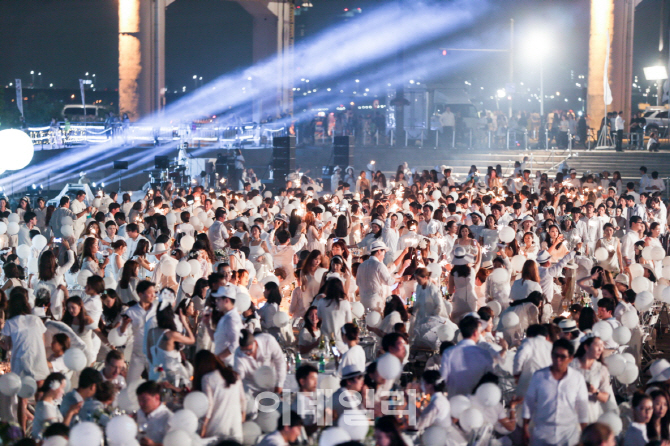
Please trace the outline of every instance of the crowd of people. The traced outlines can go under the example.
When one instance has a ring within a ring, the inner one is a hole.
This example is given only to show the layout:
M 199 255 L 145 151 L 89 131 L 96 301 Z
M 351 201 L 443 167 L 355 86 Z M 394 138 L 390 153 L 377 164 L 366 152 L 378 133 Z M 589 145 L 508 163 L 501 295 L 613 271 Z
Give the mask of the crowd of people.
M 662 308 L 670 303 L 667 214 L 663 181 L 643 167 L 639 181 L 623 183 L 619 172 L 581 175 L 564 164 L 553 180 L 544 171 L 532 175 L 521 160 L 508 178 L 495 166 L 481 174 L 474 165 L 466 178 L 454 178 L 448 165 L 420 172 L 403 163 L 389 179 L 372 164 L 358 175 L 350 165 L 326 192 L 296 171 L 275 194 L 244 182 L 243 189 L 149 189 L 133 200 L 130 193 L 62 196 L 57 207 L 23 197 L 13 210 L 0 198 L 0 242 L 3 278 L 0 293 L 0 438 L 2 444 L 87 446 L 100 443 L 181 446 L 207 444 L 280 446 L 292 444 L 401 446 L 522 445 L 640 446 L 670 442 L 670 363 L 653 349 Z

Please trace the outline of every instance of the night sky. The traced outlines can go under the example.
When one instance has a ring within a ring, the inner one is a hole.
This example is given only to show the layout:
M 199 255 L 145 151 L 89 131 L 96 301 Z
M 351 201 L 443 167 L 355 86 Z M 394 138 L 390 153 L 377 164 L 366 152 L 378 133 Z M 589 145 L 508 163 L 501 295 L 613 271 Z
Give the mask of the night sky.
M 84 77 L 85 72 L 96 73 L 96 88 L 117 89 L 118 27 L 117 0 L 0 0 L 0 83 L 6 85 L 21 76 L 25 85 L 31 82 L 30 71 L 42 72 L 42 86 L 46 87 L 52 82 L 56 88 L 77 88 L 77 78 Z M 177 0 L 167 9 L 167 53 L 166 82 L 169 89 L 193 88 L 192 75 L 202 76 L 205 83 L 220 75 L 251 64 L 251 18 L 238 3 L 224 0 Z M 551 88 L 562 88 L 570 69 L 581 75 L 587 73 L 589 0 L 496 0 L 491 14 L 466 32 L 474 36 L 491 29 L 504 33 L 510 17 L 516 20 L 518 46 L 523 44 L 524 32 L 536 25 L 538 18 L 549 23 L 556 47 L 552 54 L 554 66 L 547 69 L 547 81 Z M 636 18 L 635 73 L 641 75 L 641 67 L 658 61 L 658 14 L 661 0 L 644 0 L 638 7 Z M 346 19 L 342 13 L 344 7 L 362 7 L 365 14 L 383 0 L 311 0 L 315 7 L 297 17 L 300 32 L 307 38 L 327 26 L 334 26 Z M 463 67 L 461 74 L 466 79 L 470 76 L 481 81 L 504 82 L 505 59 L 488 58 L 479 60 L 472 66 Z M 526 78 L 530 85 L 536 80 L 535 67 L 518 56 L 516 68 L 519 80 Z

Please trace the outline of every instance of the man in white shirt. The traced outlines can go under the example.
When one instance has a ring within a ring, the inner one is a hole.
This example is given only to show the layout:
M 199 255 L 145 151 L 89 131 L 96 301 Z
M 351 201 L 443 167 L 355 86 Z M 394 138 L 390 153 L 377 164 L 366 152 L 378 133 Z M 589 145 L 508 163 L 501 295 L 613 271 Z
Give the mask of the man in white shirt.
M 630 229 L 621 239 L 621 252 L 624 263 L 623 268 L 626 269 L 633 263 L 635 263 L 635 243 L 641 240 L 639 233 L 643 227 L 642 218 L 639 216 L 632 216 L 629 221 Z
M 318 422 L 321 421 L 323 412 L 323 403 L 322 399 L 317 397 L 318 377 L 319 379 L 318 369 L 310 364 L 302 364 L 296 371 L 295 378 L 299 388 L 297 395 L 291 406 L 291 410 L 295 411 L 301 418 L 306 429 L 308 436 L 316 431 Z
M 71 210 L 76 216 L 73 227 L 74 231 L 74 236 L 75 240 L 79 238 L 84 229 L 87 215 L 91 210 L 90 206 L 87 207 L 84 201 L 86 197 L 86 192 L 79 190 L 81 191 L 77 191 L 75 200 L 71 202 Z
M 559 276 L 565 266 L 575 257 L 576 253 L 575 251 L 570 252 L 563 257 L 558 263 L 552 265 L 551 260 L 551 255 L 547 250 L 543 250 L 538 253 L 536 260 L 539 265 L 538 269 L 540 278 L 540 284 L 547 303 L 551 304 L 554 299 L 554 279 Z M 568 243 L 564 241 L 561 243 Z
M 441 144 L 445 147 L 453 147 L 453 137 L 455 125 L 455 116 L 448 106 L 443 113 L 439 115 L 440 124 L 442 127 L 442 135 L 439 136 L 445 141 Z
M 18 237 L 18 246 L 24 244 L 28 246 L 32 246 L 32 240 L 30 236 L 30 231 L 34 229 L 39 230 L 36 225 L 37 225 L 37 217 L 35 213 L 31 211 L 27 211 L 23 216 L 24 224 L 20 226 Z
M 131 259 L 133 256 L 137 247 L 139 240 L 143 239 L 147 240 L 145 236 L 140 235 L 139 226 L 135 223 L 131 223 L 126 226 L 126 240 L 127 248 L 123 256 L 125 260 Z
M 268 434 L 259 442 L 257 446 L 287 446 L 296 442 L 301 435 L 303 423 L 299 415 L 295 412 L 291 411 L 290 416 L 290 420 L 285 420 L 280 417 L 278 421 L 278 429 Z M 290 421 L 287 424 L 286 421 Z
M 171 427 L 170 422 L 173 414 L 165 405 L 161 403 L 161 386 L 153 381 L 146 381 L 137 388 L 136 392 L 140 408 L 137 414 L 137 424 L 144 427 L 143 437 L 140 443 L 144 446 L 156 446 L 162 444 L 165 436 Z
M 580 228 L 580 235 L 585 246 L 585 255 L 593 255 L 596 243 L 599 239 L 603 237 L 603 221 L 595 215 L 595 208 L 593 203 L 587 202 L 585 206 L 585 216 L 580 221 L 584 224 L 577 227 Z
M 235 307 L 236 290 L 234 285 L 221 286 L 215 291 L 210 294 L 214 299 L 217 309 L 225 315 L 219 320 L 215 331 L 213 335 L 214 349 L 214 353 L 226 364 L 232 366 L 234 363 L 234 355 L 239 343 L 240 332 L 244 326 L 239 313 Z
M 178 225 L 177 224 L 175 237 L 179 233 L 183 233 L 192 237 L 195 237 L 195 228 L 190 223 L 191 214 L 187 211 L 183 211 L 180 215 L 182 223 Z
M 362 263 L 359 267 L 356 280 L 360 293 L 360 302 L 368 309 L 382 311 L 385 303 L 385 299 L 388 295 L 387 291 L 387 287 L 391 287 L 399 278 L 391 274 L 383 261 L 387 248 L 386 244 L 380 240 L 374 240 L 369 247 L 371 254 L 368 260 Z M 402 273 L 411 263 L 408 258 L 401 266 L 398 276 L 402 277 Z
M 127 387 L 125 378 L 122 374 L 126 366 L 123 354 L 118 350 L 110 350 L 105 359 L 104 366 L 100 373 L 101 373 L 103 381 L 111 382 L 119 391 Z
M 581 181 L 577 178 L 577 174 L 576 169 L 572 168 L 569 172 L 570 178 L 564 180 L 564 184 L 565 183 L 571 187 L 573 187 L 577 189 L 581 189 Z
M 588 419 L 588 395 L 586 383 L 581 373 L 577 370 L 569 366 L 574 356 L 574 348 L 571 342 L 566 339 L 558 339 L 553 345 L 551 354 L 552 360 L 552 366 L 537 371 L 533 374 L 523 402 L 524 436 L 524 443 L 533 446 L 570 446 L 578 443 L 581 430 L 578 425 L 582 428 L 586 426 Z M 532 420 L 534 426 L 531 433 L 530 426 Z
M 538 370 L 551 366 L 551 356 L 552 344 L 548 339 L 548 331 L 546 327 L 540 324 L 535 324 L 528 327 L 527 332 L 527 336 L 518 348 L 514 358 L 513 367 L 513 374 L 517 380 L 516 396 L 524 397 L 533 374 Z
M 121 334 L 125 333 L 128 325 L 132 324 L 133 342 L 133 346 L 128 373 L 126 378 L 128 382 L 133 382 L 141 378 L 142 373 L 149 365 L 144 349 L 144 337 L 145 327 L 150 318 L 155 317 L 157 304 L 155 300 L 156 295 L 154 283 L 147 281 L 140 281 L 137 286 L 136 291 L 140 299 L 139 303 L 128 308 L 123 316 L 121 325 L 119 330 Z
M 215 220 L 211 227 L 208 230 L 208 236 L 213 250 L 220 250 L 225 249 L 229 235 L 226 227 L 224 223 L 226 219 L 226 212 L 225 208 L 218 208 L 215 212 Z
M 470 395 L 483 376 L 488 372 L 493 372 L 493 358 L 488 350 L 478 346 L 480 335 L 480 319 L 474 316 L 466 315 L 459 323 L 459 329 L 463 339 L 456 346 L 448 348 L 442 355 L 441 372 L 446 384 L 447 391 L 450 396 L 459 395 Z
M 632 230 L 631 225 L 632 218 L 636 216 L 640 217 L 642 222 L 647 220 L 647 211 L 646 206 L 640 204 L 636 204 L 633 196 L 627 194 L 626 198 L 626 203 L 625 216 L 628 222 L 628 231 Z
M 600 298 L 597 303 L 597 311 L 598 319 L 606 322 L 610 324 L 613 330 L 621 326 L 620 322 L 613 316 L 616 304 L 612 298 Z M 614 350 L 620 346 L 611 338 L 604 342 L 605 349 Z
M 616 133 L 617 138 L 616 145 L 616 151 L 623 151 L 622 145 L 623 139 L 624 126 L 623 111 L 619 111 L 614 121 L 614 129 Z
M 243 328 L 239 341 L 239 347 L 236 349 L 234 361 L 234 368 L 242 380 L 246 389 L 251 390 L 253 394 L 257 394 L 263 390 L 259 388 L 254 379 L 254 373 L 262 366 L 268 366 L 272 368 L 276 371 L 276 382 L 274 388 L 274 393 L 281 394 L 286 377 L 287 371 L 286 359 L 281 347 L 272 335 L 263 333 L 255 335 Z
M 661 192 L 665 190 L 665 183 L 663 179 L 659 178 L 659 174 L 656 170 L 651 173 L 651 178 L 645 187 L 645 191 L 650 193 L 657 192 Z

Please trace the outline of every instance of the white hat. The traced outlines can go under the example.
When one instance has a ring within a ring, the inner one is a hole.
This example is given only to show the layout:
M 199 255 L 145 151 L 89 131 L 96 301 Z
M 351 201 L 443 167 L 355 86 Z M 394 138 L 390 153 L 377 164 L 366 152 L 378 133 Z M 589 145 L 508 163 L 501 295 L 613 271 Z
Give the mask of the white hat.
M 341 171 L 341 167 L 339 166 L 335 166 L 333 170 L 336 171 Z
M 355 364 L 351 364 L 344 366 L 342 370 L 342 379 L 344 380 L 352 378 L 363 375 L 363 371 L 359 370 Z
M 629 279 L 627 275 L 620 273 L 615 277 L 615 283 L 620 283 L 626 286 L 627 287 L 631 286 L 630 285 Z
M 670 379 L 670 363 L 665 359 L 660 359 L 653 362 L 649 369 L 651 375 L 651 379 L 647 382 L 661 382 Z
M 538 264 L 542 264 L 545 263 L 551 259 L 551 254 L 546 250 L 541 250 L 537 255 L 536 260 Z
M 166 252 L 168 252 L 168 250 L 165 244 L 161 243 L 158 243 L 154 245 L 152 249 L 149 253 L 151 255 L 162 254 Z
M 565 333 L 573 332 L 574 331 L 578 331 L 577 325 L 575 321 L 571 319 L 565 319 L 560 321 L 558 325 L 561 330 Z
M 427 226 L 427 233 L 430 234 L 435 234 L 439 232 L 440 222 L 439 222 L 435 220 L 431 220 Z
M 220 287 L 215 291 L 211 293 L 211 296 L 215 298 L 220 298 L 227 297 L 235 301 L 237 292 L 234 285 L 226 285 L 221 287 Z
M 458 247 L 455 247 L 453 252 L 454 258 L 461 258 L 466 255 L 466 249 L 460 246 L 456 246 Z
M 374 240 L 369 247 L 370 252 L 378 251 L 379 250 L 383 250 L 388 251 L 388 248 L 386 244 L 381 240 Z
M 473 256 L 467 254 L 460 258 L 455 258 L 452 263 L 454 265 L 466 265 L 472 263 L 474 263 L 475 260 Z
M 535 223 L 535 220 L 530 215 L 526 215 L 522 220 L 522 223 L 528 221 Z
M 372 221 L 371 224 L 375 224 L 379 226 L 379 227 L 383 229 L 384 228 L 384 224 L 381 220 L 377 219 L 376 219 Z

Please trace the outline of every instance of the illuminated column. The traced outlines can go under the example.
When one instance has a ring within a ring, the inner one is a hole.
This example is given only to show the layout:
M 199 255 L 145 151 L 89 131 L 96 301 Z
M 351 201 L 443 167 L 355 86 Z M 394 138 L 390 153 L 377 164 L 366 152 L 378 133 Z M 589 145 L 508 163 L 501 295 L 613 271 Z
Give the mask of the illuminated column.
M 591 17 L 589 47 L 589 59 L 587 101 L 587 114 L 591 117 L 590 126 L 599 129 L 605 113 L 604 94 L 604 72 L 605 56 L 609 50 L 610 56 L 608 70 L 608 77 L 613 99 L 612 104 L 607 107 L 608 111 L 623 111 L 627 126 L 629 122 L 631 110 L 633 38 L 634 9 L 639 0 L 591 0 Z M 607 35 L 608 29 L 611 42 L 608 47 Z
M 164 104 L 165 80 L 165 9 L 172 0 L 119 0 L 119 105 L 120 113 L 128 113 L 132 121 L 162 108 Z

